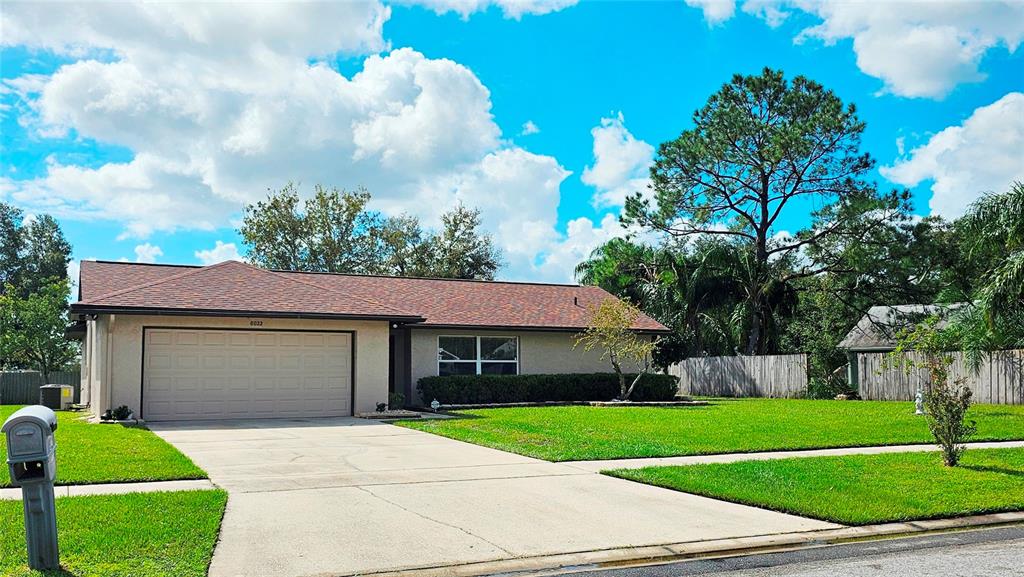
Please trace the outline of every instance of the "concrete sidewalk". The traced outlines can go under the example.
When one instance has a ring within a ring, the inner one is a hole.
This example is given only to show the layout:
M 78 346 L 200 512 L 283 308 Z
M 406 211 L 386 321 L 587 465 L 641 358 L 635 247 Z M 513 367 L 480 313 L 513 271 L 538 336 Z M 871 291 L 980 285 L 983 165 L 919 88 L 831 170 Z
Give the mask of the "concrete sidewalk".
M 210 480 L 184 480 L 149 482 L 72 485 L 63 485 L 54 487 L 55 497 L 66 497 L 98 495 L 161 492 L 216 489 L 217 488 Z M 22 490 L 18 488 L 2 488 L 0 492 L 0 500 L 22 500 Z
M 195 424 L 153 423 L 150 428 L 188 455 L 231 495 L 210 570 L 210 577 L 343 575 L 478 563 L 580 552 L 830 529 L 837 525 L 672 491 L 604 476 L 572 466 L 541 461 L 403 428 L 357 419 L 312 419 L 308 420 L 268 420 Z
M 589 461 L 568 461 L 561 464 L 589 472 L 596 472 L 612 469 L 632 469 L 656 466 L 668 466 L 716 463 L 728 463 L 752 460 L 769 460 L 793 458 L 853 455 L 864 455 L 892 453 L 939 451 L 937 445 L 903 445 L 872 447 L 859 447 L 828 449 L 719 454 L 673 457 L 599 460 Z M 1003 442 L 989 442 L 967 443 L 968 449 L 1019 448 L 1024 447 L 1024 441 L 1005 441 Z

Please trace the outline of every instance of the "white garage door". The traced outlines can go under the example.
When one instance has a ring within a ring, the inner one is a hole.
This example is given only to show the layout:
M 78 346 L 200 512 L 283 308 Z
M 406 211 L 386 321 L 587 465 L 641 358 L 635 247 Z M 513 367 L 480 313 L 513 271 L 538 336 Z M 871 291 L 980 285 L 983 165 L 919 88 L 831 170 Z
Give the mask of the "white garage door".
M 350 333 L 290 332 L 224 330 L 150 329 L 145 330 L 143 393 L 143 418 L 151 421 L 189 419 L 219 419 L 269 417 L 344 416 L 351 414 L 352 342 Z

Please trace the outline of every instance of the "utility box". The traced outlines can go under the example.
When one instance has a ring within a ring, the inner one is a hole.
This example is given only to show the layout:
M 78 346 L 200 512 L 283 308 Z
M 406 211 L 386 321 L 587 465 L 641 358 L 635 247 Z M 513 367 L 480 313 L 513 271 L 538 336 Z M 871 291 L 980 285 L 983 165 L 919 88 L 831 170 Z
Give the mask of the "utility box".
M 47 407 L 36 405 L 22 408 L 11 415 L 4 423 L 0 431 L 6 435 L 7 455 L 11 484 L 22 489 L 22 494 L 28 562 L 31 569 L 46 570 L 59 569 L 59 557 L 54 499 L 54 481 L 56 477 L 55 444 L 54 433 L 58 427 L 55 413 Z
M 73 404 L 74 400 L 74 387 L 70 385 L 52 384 L 40 386 L 40 405 L 48 408 L 52 410 L 69 410 Z

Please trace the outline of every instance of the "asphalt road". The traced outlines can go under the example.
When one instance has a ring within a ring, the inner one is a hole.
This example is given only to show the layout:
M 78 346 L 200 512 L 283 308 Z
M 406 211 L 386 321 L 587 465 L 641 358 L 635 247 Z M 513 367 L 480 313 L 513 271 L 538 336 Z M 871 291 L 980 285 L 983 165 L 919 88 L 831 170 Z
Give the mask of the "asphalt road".
M 907 538 L 827 546 L 780 553 L 764 554 L 713 560 L 695 560 L 659 565 L 574 573 L 572 577 L 679 577 L 695 575 L 715 575 L 721 577 L 1001 577 L 1024 576 L 1024 525 Z

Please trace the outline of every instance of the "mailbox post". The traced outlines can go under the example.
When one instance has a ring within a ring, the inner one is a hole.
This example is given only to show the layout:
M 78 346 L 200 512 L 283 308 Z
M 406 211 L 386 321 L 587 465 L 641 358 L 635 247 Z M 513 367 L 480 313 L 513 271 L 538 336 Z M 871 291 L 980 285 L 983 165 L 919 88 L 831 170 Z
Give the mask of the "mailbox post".
M 7 460 L 12 485 L 22 487 L 24 517 L 29 568 L 38 570 L 59 569 L 59 557 L 54 500 L 54 482 L 56 473 L 54 432 L 57 427 L 56 415 L 48 408 L 37 405 L 23 408 L 11 415 L 2 426 L 2 431 L 7 437 Z

